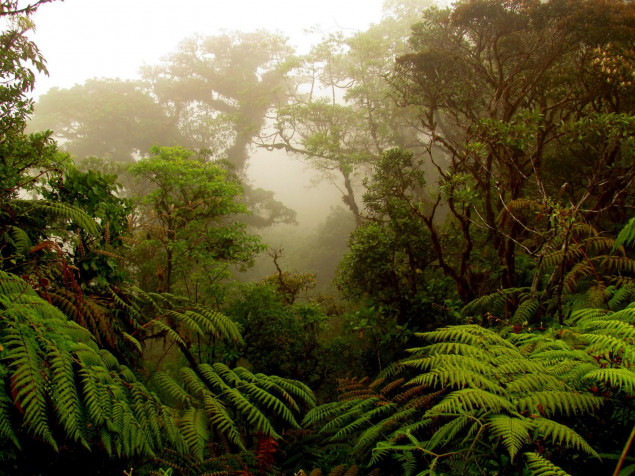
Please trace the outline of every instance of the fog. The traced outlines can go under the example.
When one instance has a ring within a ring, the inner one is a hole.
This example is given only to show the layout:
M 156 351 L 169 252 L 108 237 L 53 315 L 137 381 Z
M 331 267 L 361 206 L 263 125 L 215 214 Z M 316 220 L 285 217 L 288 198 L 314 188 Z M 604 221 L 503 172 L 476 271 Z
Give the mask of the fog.
M 337 31 L 352 32 L 364 30 L 368 25 L 381 19 L 383 0 L 358 0 L 346 2 L 323 0 L 319 2 L 278 0 L 259 1 L 253 0 L 241 0 L 229 2 L 213 0 L 186 0 L 176 3 L 163 0 L 67 0 L 42 6 L 34 17 L 37 28 L 33 37 L 47 60 L 48 76 L 39 75 L 33 96 L 38 97 L 53 87 L 68 88 L 92 78 L 138 79 L 141 66 L 156 64 L 166 55 L 175 50 L 180 41 L 195 34 L 211 36 L 233 31 L 249 32 L 264 29 L 285 35 L 298 53 L 305 53 L 326 34 Z M 277 198 L 297 210 L 300 223 L 325 218 L 331 206 L 341 202 L 337 190 L 328 191 L 331 185 L 315 185 L 320 176 L 298 158 L 255 150 L 249 162 L 248 176 L 255 186 L 273 190 Z
M 194 34 L 215 35 L 230 31 L 248 32 L 264 29 L 287 36 L 300 54 L 304 53 L 327 32 L 364 30 L 368 25 L 381 19 L 383 0 L 352 0 L 344 2 L 333 0 L 310 1 L 302 0 L 235 0 L 231 1 L 207 0 L 183 0 L 177 3 L 165 0 L 64 0 L 42 6 L 34 16 L 37 30 L 33 37 L 47 60 L 49 76 L 37 78 L 36 97 L 54 86 L 66 88 L 90 78 L 101 77 L 132 79 L 138 77 L 139 67 L 145 64 L 154 64 L 163 56 L 174 50 L 181 40 Z
M 155 65 L 178 48 L 179 42 L 194 35 L 213 36 L 236 31 L 245 32 L 265 30 L 287 37 L 289 45 L 299 54 L 304 54 L 328 34 L 338 32 L 349 34 L 366 30 L 371 24 L 381 21 L 383 0 L 358 0 L 346 2 L 323 0 L 319 2 L 276 0 L 263 1 L 245 0 L 226 2 L 203 0 L 186 0 L 176 3 L 163 0 L 64 0 L 42 6 L 34 16 L 36 29 L 32 36 L 47 61 L 48 75 L 38 76 L 33 96 L 36 100 L 52 88 L 68 89 L 94 78 L 109 78 L 123 80 L 140 80 L 142 67 Z M 273 229 L 259 231 L 271 246 L 285 248 L 290 262 L 301 262 L 298 257 L 289 256 L 300 240 L 317 230 L 336 206 L 342 206 L 342 184 L 326 180 L 301 157 L 291 156 L 279 150 L 273 152 L 252 146 L 246 166 L 246 180 L 251 186 L 273 191 L 276 199 L 297 212 L 297 225 L 283 225 Z M 265 257 L 260 259 L 261 264 L 269 260 Z

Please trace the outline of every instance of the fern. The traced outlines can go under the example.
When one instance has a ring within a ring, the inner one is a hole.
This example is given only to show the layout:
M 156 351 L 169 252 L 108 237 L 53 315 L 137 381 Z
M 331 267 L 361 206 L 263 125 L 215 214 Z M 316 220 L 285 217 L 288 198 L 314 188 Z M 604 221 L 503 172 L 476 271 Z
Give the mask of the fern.
M 531 470 L 534 476 L 570 476 L 570 475 L 537 453 L 532 452 L 528 452 L 523 454 L 526 459 L 528 468 Z
M 512 461 L 520 449 L 531 441 L 530 432 L 533 426 L 531 422 L 524 418 L 513 417 L 499 414 L 491 416 L 488 421 L 491 430 L 494 435 L 501 438 Z
M 161 402 L 136 380 L 133 374 L 110 353 L 99 348 L 89 332 L 66 318 L 61 311 L 42 299 L 19 278 L 0 271 L 0 314 L 4 323 L 0 333 L 0 346 L 5 349 L 1 375 L 4 387 L 11 389 L 11 395 L 0 394 L 0 439 L 19 445 L 21 439 L 31 437 L 41 439 L 57 450 L 60 446 L 56 430 L 60 429 L 65 442 L 76 442 L 87 448 L 94 449 L 101 444 L 108 453 L 120 455 L 142 455 L 151 456 L 164 445 L 161 435 L 165 428 L 173 427 L 173 421 Z M 183 448 L 177 435 L 172 433 L 168 440 L 176 448 Z
M 632 370 L 625 368 L 605 368 L 592 371 L 586 374 L 583 378 L 611 387 L 616 388 L 630 395 L 635 396 L 635 374 Z
M 224 449 L 231 453 L 234 449 L 243 450 L 248 447 L 247 435 L 255 431 L 263 435 L 279 439 L 280 431 L 299 427 L 297 417 L 301 407 L 312 406 L 315 398 L 306 387 L 293 381 L 259 374 L 253 374 L 246 369 L 240 368 L 233 370 L 219 362 L 212 365 L 200 364 L 194 369 L 186 368 L 180 369 L 179 376 L 182 384 L 166 373 L 156 372 L 150 381 L 154 389 L 180 408 L 179 426 L 183 432 L 192 457 L 200 463 L 205 447 L 215 435 L 222 435 L 230 445 Z M 302 399 L 301 395 L 307 395 L 307 400 Z
M 557 446 L 576 449 L 584 452 L 597 458 L 600 458 L 599 454 L 576 432 L 567 426 L 546 418 L 537 418 L 531 420 L 531 427 L 536 433 Z
M 411 470 L 412 461 L 440 472 L 466 471 L 485 472 L 492 459 L 487 452 L 489 442 L 502 446 L 511 460 L 518 460 L 518 455 L 547 447 L 567 448 L 597 459 L 598 453 L 573 427 L 559 420 L 583 415 L 592 418 L 606 401 L 590 392 L 593 383 L 623 394 L 633 395 L 635 381 L 629 366 L 634 343 L 631 321 L 635 320 L 632 308 L 613 313 L 605 310 L 580 310 L 572 316 L 576 327 L 538 333 L 503 336 L 495 331 L 474 325 L 454 326 L 419 335 L 428 345 L 409 349 L 411 355 L 397 364 L 397 373 L 416 373 L 408 379 L 400 378 L 384 384 L 388 391 L 362 385 L 362 381 L 350 381 L 344 385 L 344 397 L 356 399 L 323 405 L 309 412 L 303 423 L 316 426 L 319 432 L 330 435 L 330 441 L 354 439 L 355 454 L 359 457 L 370 456 L 369 465 L 379 464 L 392 455 L 395 464 L 408 464 L 402 471 Z M 536 470 L 556 466 L 545 460 L 532 460 Z
M 626 225 L 622 229 L 619 233 L 616 239 L 614 244 L 613 251 L 615 251 L 618 247 L 622 246 L 627 247 L 631 246 L 635 244 L 635 217 L 632 217 Z
M 84 230 L 89 234 L 96 236 L 100 234 L 100 227 L 88 214 L 81 209 L 65 203 L 42 200 L 12 200 L 11 205 L 16 208 L 17 212 L 21 215 L 32 215 L 43 214 L 49 223 L 53 223 L 56 221 L 66 221 L 71 222 L 74 228 L 79 227 Z
M 459 415 L 468 412 L 483 411 L 488 412 L 511 411 L 513 408 L 512 404 L 505 398 L 478 388 L 467 388 L 450 393 L 439 403 L 430 409 L 427 413 L 428 416 L 437 415 Z

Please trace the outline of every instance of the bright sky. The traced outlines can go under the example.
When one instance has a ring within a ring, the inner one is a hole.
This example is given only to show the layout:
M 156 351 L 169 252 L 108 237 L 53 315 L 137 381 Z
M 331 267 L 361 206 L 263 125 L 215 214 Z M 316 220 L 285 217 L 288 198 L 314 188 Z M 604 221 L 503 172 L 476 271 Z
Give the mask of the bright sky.
M 262 29 L 278 32 L 290 37 L 290 43 L 303 52 L 319 40 L 319 35 L 308 36 L 304 31 L 317 26 L 322 32 L 365 30 L 369 24 L 381 21 L 383 0 L 128 0 L 64 0 L 42 5 L 34 17 L 37 29 L 33 38 L 46 58 L 50 76 L 37 78 L 35 97 L 55 86 L 67 88 L 91 78 L 107 77 L 125 79 L 135 78 L 141 65 L 156 63 L 162 57 L 175 49 L 180 40 L 196 33 L 214 35 L 227 31 L 241 30 L 246 32 Z

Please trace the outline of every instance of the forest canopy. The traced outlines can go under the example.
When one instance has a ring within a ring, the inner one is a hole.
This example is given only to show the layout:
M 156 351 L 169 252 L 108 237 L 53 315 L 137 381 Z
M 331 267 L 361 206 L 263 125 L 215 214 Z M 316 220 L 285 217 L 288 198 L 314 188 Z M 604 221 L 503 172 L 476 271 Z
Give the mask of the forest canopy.
M 52 89 L 36 102 L 30 99 L 36 73 L 46 72 L 45 59 L 29 35 L 37 8 L 56 8 L 52 0 L 23 5 L 15 0 L 0 1 L 0 311 L 0 474 L 65 474 L 254 475 L 631 474 L 635 469 L 635 186 L 635 3 L 618 0 L 461 0 L 446 9 L 416 0 L 388 0 L 382 21 L 361 32 L 328 34 L 305 55 L 298 54 L 283 36 L 265 31 L 191 37 L 157 65 L 145 66 L 141 80 L 94 79 L 67 89 Z M 310 231 L 292 233 L 296 212 L 269 190 L 253 187 L 246 176 L 257 150 L 283 154 L 306 162 L 332 184 L 343 203 Z

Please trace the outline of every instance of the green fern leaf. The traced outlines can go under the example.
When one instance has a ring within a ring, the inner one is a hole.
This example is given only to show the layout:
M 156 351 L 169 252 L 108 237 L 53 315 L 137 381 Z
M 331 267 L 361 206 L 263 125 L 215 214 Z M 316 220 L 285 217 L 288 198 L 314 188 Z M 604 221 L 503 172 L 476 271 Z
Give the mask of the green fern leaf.
M 183 415 L 179 425 L 182 431 L 184 439 L 193 457 L 198 461 L 203 461 L 204 449 L 205 444 L 209 438 L 209 421 L 204 411 L 196 408 L 188 408 Z
M 386 405 L 381 405 L 365 413 L 355 420 L 345 426 L 335 433 L 331 439 L 334 441 L 340 440 L 357 432 L 360 428 L 369 426 L 374 424 L 375 417 L 380 417 L 387 413 L 392 413 L 396 407 L 394 404 L 384 404 Z
M 209 395 L 205 395 L 203 402 L 205 411 L 213 427 L 220 431 L 233 443 L 239 448 L 244 449 L 242 438 L 234 421 L 230 416 L 225 408 L 219 400 Z
M 436 414 L 441 415 L 457 415 L 480 410 L 488 412 L 498 413 L 503 410 L 512 411 L 513 407 L 511 403 L 503 397 L 486 391 L 481 389 L 467 388 L 453 392 L 448 395 L 439 403 L 426 412 L 426 416 L 430 417 Z
M 461 439 L 457 436 L 466 429 L 480 424 L 475 418 L 468 415 L 459 415 L 437 429 L 428 442 L 420 445 L 430 451 L 434 450 L 439 447 L 443 447 Z M 406 436 L 410 436 L 412 435 L 406 432 Z
M 570 476 L 570 475 L 557 466 L 536 453 L 530 452 L 526 452 L 524 455 L 527 462 L 527 466 L 534 476 Z
M 565 391 L 549 390 L 534 392 L 526 396 L 519 398 L 516 403 L 519 411 L 529 411 L 536 414 L 542 414 L 548 417 L 558 414 L 575 415 L 585 413 L 591 413 L 599 407 L 602 403 L 602 399 L 586 394 L 579 394 Z
M 504 445 L 508 451 L 512 461 L 523 446 L 531 441 L 529 431 L 532 427 L 532 423 L 524 418 L 512 417 L 505 415 L 494 415 L 489 418 L 488 422 L 493 434 L 502 439 Z
M 556 445 L 562 447 L 572 448 L 583 451 L 588 454 L 600 458 L 597 452 L 576 432 L 567 426 L 545 418 L 536 418 L 531 421 L 532 426 L 537 434 Z
M 44 370 L 42 361 L 38 355 L 39 345 L 34 341 L 34 336 L 27 334 L 28 329 L 23 327 L 11 327 L 5 342 L 8 350 L 7 358 L 10 359 L 10 367 L 13 371 L 11 378 L 11 386 L 15 394 L 15 400 L 24 413 L 24 423 L 34 434 L 50 444 L 57 450 L 58 448 L 49 425 L 45 392 Z
M 165 373 L 158 371 L 153 374 L 151 378 L 151 382 L 155 389 L 177 403 L 186 407 L 191 407 L 191 396 L 173 379 Z
M 623 391 L 631 395 L 635 395 L 635 373 L 629 369 L 621 368 L 603 368 L 587 373 L 583 378 L 590 380 L 600 383 L 600 382 L 614 388 L 618 388 Z
M 52 347 L 48 354 L 48 360 L 51 366 L 51 394 L 56 413 L 66 432 L 72 439 L 78 441 L 89 450 L 89 445 L 85 437 L 83 415 L 81 401 L 74 381 L 73 360 L 70 354 L 61 352 L 58 348 Z
M 615 251 L 618 247 L 622 246 L 626 247 L 631 246 L 635 243 L 635 217 L 632 217 L 619 233 L 617 237 L 612 251 Z
M 470 387 L 480 388 L 497 395 L 501 395 L 505 393 L 504 389 L 494 380 L 477 372 L 472 371 L 456 366 L 443 366 L 434 369 L 427 373 L 414 378 L 408 382 L 408 385 L 417 384 L 422 386 L 435 388 L 442 387 L 453 387 L 457 388 Z

